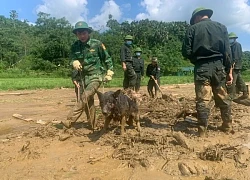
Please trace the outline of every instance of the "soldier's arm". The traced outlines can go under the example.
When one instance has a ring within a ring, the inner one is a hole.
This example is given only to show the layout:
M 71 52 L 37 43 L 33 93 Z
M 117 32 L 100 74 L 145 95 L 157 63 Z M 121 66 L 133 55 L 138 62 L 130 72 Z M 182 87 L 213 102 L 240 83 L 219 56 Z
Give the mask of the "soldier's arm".
M 141 59 L 142 62 L 141 67 L 141 75 L 144 76 L 144 61 L 145 60 Z
M 160 77 L 160 66 L 158 64 L 156 74 L 156 79 L 159 79 Z
M 150 77 L 151 73 L 150 72 L 149 66 L 148 64 L 146 71 L 146 76 Z
M 107 51 L 105 46 L 102 42 L 99 48 L 101 58 L 100 58 L 104 63 L 108 70 L 114 71 L 113 70 L 113 62 L 111 57 Z
M 225 67 L 225 69 L 228 75 L 231 71 L 231 70 L 233 63 L 232 58 L 232 54 L 229 41 L 227 28 L 224 25 L 224 34 L 223 32 L 224 38 L 223 36 L 224 42 L 224 51 L 222 51 L 223 55 L 223 64 Z
M 237 61 L 241 59 L 242 57 L 242 48 L 240 43 L 237 43 L 235 46 L 235 53 L 234 51 L 235 55 L 234 59 L 235 57 L 235 61 Z
M 185 37 L 183 41 L 182 48 L 182 53 L 183 57 L 187 58 L 192 61 L 194 60 L 193 51 L 192 53 L 193 40 L 193 36 L 194 32 L 193 29 L 189 28 L 186 33 Z
M 121 62 L 125 62 L 126 61 L 125 57 L 126 59 L 125 54 L 125 48 L 122 46 L 120 50 L 120 58 Z

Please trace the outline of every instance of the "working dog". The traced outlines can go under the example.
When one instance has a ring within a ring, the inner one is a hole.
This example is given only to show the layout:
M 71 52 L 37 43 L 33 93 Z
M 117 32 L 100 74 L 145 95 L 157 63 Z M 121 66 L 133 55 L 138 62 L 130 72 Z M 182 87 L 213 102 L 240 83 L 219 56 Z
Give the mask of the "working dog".
M 105 133 L 106 132 L 111 120 L 116 121 L 120 121 L 121 125 L 121 135 L 124 135 L 125 131 L 125 127 L 126 121 L 130 127 L 131 126 L 133 125 L 133 121 L 135 121 L 137 126 L 137 129 L 140 133 L 141 129 L 139 119 L 139 113 L 138 106 L 135 99 L 131 98 L 127 95 L 121 90 L 117 90 L 116 92 L 110 91 L 103 93 L 102 93 L 98 91 L 97 93 L 99 100 L 101 109 L 103 114 L 105 118 L 105 121 L 103 129 L 101 130 L 101 134 Z

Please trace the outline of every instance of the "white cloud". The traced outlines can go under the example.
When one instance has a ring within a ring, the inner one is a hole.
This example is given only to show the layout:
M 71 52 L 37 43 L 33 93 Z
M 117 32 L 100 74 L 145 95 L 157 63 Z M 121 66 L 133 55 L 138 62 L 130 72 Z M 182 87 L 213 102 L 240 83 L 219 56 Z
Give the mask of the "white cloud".
M 196 0 L 142 0 L 141 5 L 145 9 L 145 13 L 141 13 L 136 16 L 137 21 L 138 20 L 147 18 L 151 19 L 163 21 L 181 21 L 185 20 L 189 23 L 190 18 L 193 10 L 198 7 L 202 7 L 211 8 L 214 12 L 212 19 L 222 23 L 229 27 L 237 27 L 241 29 L 250 33 L 250 7 L 248 4 L 248 0 L 202 0 L 204 1 Z
M 114 0 L 108 0 L 110 1 L 105 1 L 103 6 L 102 7 L 100 11 L 100 14 L 96 15 L 96 16 L 89 20 L 90 25 L 95 29 L 99 29 L 106 28 L 106 24 L 109 18 L 109 14 L 111 14 L 113 19 L 115 19 L 119 21 L 122 15 L 122 13 L 119 6 L 116 4 Z
M 54 17 L 59 18 L 65 17 L 68 20 L 73 24 L 74 24 L 78 21 L 83 20 L 87 21 L 88 9 L 86 8 L 87 4 L 87 0 L 43 0 L 43 4 L 37 6 L 36 10 L 37 14 L 38 12 L 42 12 L 50 14 Z

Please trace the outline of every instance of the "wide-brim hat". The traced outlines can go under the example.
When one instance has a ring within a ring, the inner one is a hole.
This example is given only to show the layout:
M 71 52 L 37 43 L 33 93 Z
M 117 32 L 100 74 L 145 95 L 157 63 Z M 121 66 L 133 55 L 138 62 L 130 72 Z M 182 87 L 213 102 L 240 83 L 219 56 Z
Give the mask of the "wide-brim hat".
M 197 16 L 195 15 L 204 14 L 206 15 L 210 18 L 212 16 L 213 12 L 213 10 L 201 7 L 200 7 L 196 9 L 195 9 L 192 14 L 192 16 L 190 20 L 190 24 L 193 25 L 194 23 L 194 18 Z
M 234 32 L 230 32 L 232 33 L 229 33 L 228 38 L 229 36 L 229 39 L 233 38 L 237 39 L 238 37 Z
M 82 31 L 86 30 L 90 33 L 93 31 L 92 28 L 89 27 L 87 23 L 83 21 L 80 21 L 76 23 L 75 26 L 75 27 L 72 32 L 73 32 L 75 35 L 77 31 Z

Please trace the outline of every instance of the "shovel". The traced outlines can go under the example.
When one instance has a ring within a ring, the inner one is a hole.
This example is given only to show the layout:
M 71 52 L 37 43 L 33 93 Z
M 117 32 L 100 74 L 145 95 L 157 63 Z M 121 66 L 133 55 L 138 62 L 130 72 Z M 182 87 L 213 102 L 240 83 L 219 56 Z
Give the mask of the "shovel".
M 167 99 L 165 100 L 170 99 L 172 101 L 174 101 L 174 99 L 168 95 L 164 94 L 163 93 L 156 79 L 152 76 L 151 77 L 154 81 L 158 88 L 162 96 L 162 99 Z

